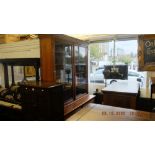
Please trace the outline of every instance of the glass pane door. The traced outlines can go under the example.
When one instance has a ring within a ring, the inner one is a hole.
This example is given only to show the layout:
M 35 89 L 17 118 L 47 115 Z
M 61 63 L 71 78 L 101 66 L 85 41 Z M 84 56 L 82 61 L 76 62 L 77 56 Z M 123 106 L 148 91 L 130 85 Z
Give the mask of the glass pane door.
M 76 94 L 77 96 L 81 95 L 85 93 L 87 93 L 87 83 L 88 85 L 87 76 L 87 55 L 86 48 L 81 46 L 75 46 L 75 50 L 74 48 L 75 54 L 75 86 L 76 90 L 75 88 Z
M 56 60 L 56 81 L 63 84 L 64 86 L 64 102 L 66 102 L 73 99 L 73 89 L 72 72 L 72 48 L 71 46 L 61 45 L 56 45 L 56 49 L 55 52 L 56 50 L 55 56 L 56 54 L 55 62 Z

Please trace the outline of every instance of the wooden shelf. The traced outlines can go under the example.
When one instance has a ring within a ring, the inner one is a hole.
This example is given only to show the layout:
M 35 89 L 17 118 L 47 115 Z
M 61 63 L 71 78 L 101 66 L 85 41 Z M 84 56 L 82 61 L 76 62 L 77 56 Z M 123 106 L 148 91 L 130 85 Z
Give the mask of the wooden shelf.
M 92 102 L 95 96 L 94 95 L 90 95 L 86 94 L 85 95 L 81 97 L 76 100 L 69 103 L 64 106 L 64 115 L 67 115 L 68 114 L 79 107 L 87 103 Z

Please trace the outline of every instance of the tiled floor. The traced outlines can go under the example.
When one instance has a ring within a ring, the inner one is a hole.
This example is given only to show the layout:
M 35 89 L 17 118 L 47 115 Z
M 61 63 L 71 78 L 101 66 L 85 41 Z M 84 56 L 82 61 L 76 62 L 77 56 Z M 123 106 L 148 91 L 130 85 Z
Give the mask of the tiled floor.
M 137 111 L 135 110 L 122 108 L 109 106 L 96 104 L 91 103 L 85 106 L 81 109 L 68 118 L 67 121 L 136 121 L 151 120 L 155 120 L 155 114 L 153 113 L 146 112 L 142 111 Z

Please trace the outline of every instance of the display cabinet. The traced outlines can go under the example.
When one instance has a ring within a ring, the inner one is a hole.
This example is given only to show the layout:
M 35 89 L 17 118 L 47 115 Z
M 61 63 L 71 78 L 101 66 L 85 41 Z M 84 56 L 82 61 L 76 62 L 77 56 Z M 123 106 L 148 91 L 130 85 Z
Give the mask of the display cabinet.
M 88 82 L 87 67 L 87 48 L 86 46 L 78 45 L 80 46 L 75 46 L 74 48 L 75 64 L 74 63 L 75 67 L 75 92 L 76 98 L 77 98 L 86 93 L 88 93 Z
M 87 89 L 88 84 L 87 72 L 87 47 L 84 43 L 84 45 L 66 45 L 62 43 L 60 45 L 59 42 L 56 44 L 55 51 L 55 55 L 56 75 L 56 81 L 63 84 L 64 86 L 64 103 L 67 103 L 71 101 L 71 100 L 75 100 L 88 92 L 88 87 Z
M 74 99 L 73 90 L 73 64 L 72 66 L 73 59 L 72 61 L 73 55 L 72 50 L 72 46 L 68 45 L 69 46 L 61 44 L 56 44 L 55 51 L 55 57 L 56 73 L 56 82 L 61 83 L 63 84 L 64 88 L 64 102 L 66 102 Z
M 40 40 L 41 58 L 41 79 L 44 81 L 52 82 L 56 82 L 62 84 L 63 84 L 64 104 L 64 113 L 65 115 L 71 112 L 80 106 L 91 100 L 93 97 L 88 95 L 88 50 L 87 46 L 88 46 L 87 42 L 82 41 L 78 39 L 76 39 L 66 35 L 58 35 L 54 34 L 56 35 L 39 35 Z M 49 67 L 47 69 L 47 66 L 51 66 Z

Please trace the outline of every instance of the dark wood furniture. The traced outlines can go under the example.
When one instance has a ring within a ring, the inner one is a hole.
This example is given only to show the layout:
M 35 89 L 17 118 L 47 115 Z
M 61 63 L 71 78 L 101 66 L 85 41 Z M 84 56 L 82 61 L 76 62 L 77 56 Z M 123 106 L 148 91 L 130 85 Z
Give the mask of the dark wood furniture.
M 28 82 L 20 85 L 20 90 L 22 97 L 21 99 L 22 103 L 22 108 L 24 119 L 25 120 L 39 120 L 44 121 L 42 120 L 49 121 L 63 121 L 64 119 L 64 112 L 63 93 L 63 86 L 60 84 L 51 83 L 43 82 Z
M 60 34 L 40 34 L 39 37 L 40 41 L 41 63 L 41 77 L 42 81 L 51 82 L 58 82 L 62 84 L 63 84 L 64 94 L 64 109 L 65 115 L 66 115 L 74 110 L 80 106 L 93 99 L 94 97 L 88 95 L 88 51 L 87 42 L 82 41 L 78 39 L 73 38 L 69 36 Z
M 4 120 L 9 121 L 13 120 L 18 121 L 63 121 L 64 119 L 64 112 L 63 91 L 63 86 L 60 84 L 49 83 L 41 82 L 34 82 L 30 81 L 25 83 L 20 84 L 19 91 L 21 95 L 21 99 L 20 102 L 14 103 L 10 102 L 0 98 L 0 120 Z
M 94 96 L 88 95 L 88 52 L 87 43 L 78 39 L 73 38 L 66 35 L 52 34 L 39 34 L 40 44 L 40 59 L 10 59 L 0 60 L 0 63 L 3 63 L 4 69 L 5 83 L 5 87 L 9 88 L 8 66 L 11 66 L 11 70 L 12 80 L 11 85 L 14 85 L 15 81 L 14 76 L 14 66 L 34 66 L 36 70 L 36 81 L 40 81 L 38 80 L 41 79 L 41 83 L 51 83 L 46 87 L 44 87 L 44 84 L 38 85 L 34 85 L 36 86 L 30 84 L 24 83 L 21 86 L 22 97 L 24 104 L 25 111 L 29 111 L 33 113 L 33 109 L 34 110 L 32 105 L 36 105 L 36 102 L 40 102 L 35 109 L 39 108 L 40 109 L 44 107 L 44 101 L 48 108 L 50 100 L 56 104 L 53 105 L 57 106 L 56 101 L 52 98 L 51 100 L 49 95 L 53 95 L 50 93 L 44 94 L 41 99 L 39 96 L 41 96 L 41 92 L 40 92 L 43 88 L 47 90 L 44 92 L 54 92 L 54 87 L 51 91 L 50 85 L 58 83 L 63 85 L 63 98 L 57 90 L 57 92 L 63 100 L 64 104 L 64 110 L 66 115 L 74 110 L 80 106 L 93 100 Z M 32 118 L 35 117 L 40 120 L 43 116 L 43 115 L 39 119 L 38 112 L 34 117 L 32 114 Z M 40 68 L 41 78 L 39 78 L 39 66 Z M 28 90 L 30 91 L 26 91 L 26 87 Z M 27 108 L 25 105 L 29 105 Z M 28 117 L 25 112 L 24 116 L 25 115 Z M 49 118 L 46 115 L 45 118 Z M 57 99 L 60 100 L 56 96 Z M 42 101 L 42 105 L 40 105 Z M 25 82 L 25 80 L 22 81 Z
M 23 117 L 22 108 L 21 104 L 9 103 L 11 102 L 4 101 L 0 99 L 0 121 L 23 121 Z
M 103 89 L 102 88 L 103 96 L 103 104 L 119 107 L 127 108 L 136 109 L 136 104 L 139 94 L 139 87 L 138 83 L 130 83 L 125 81 L 123 82 L 115 82 L 108 86 Z
M 85 106 L 77 112 L 65 120 L 70 121 L 154 121 L 155 119 L 155 113 L 146 112 L 137 110 L 122 108 L 115 107 L 104 105 L 94 104 L 92 103 Z
M 94 97 L 96 96 L 92 95 L 87 95 L 89 94 L 85 95 L 81 97 L 80 98 L 66 104 L 64 110 L 64 114 L 65 116 L 70 113 L 77 109 L 78 108 L 83 105 L 94 101 Z
M 150 80 L 151 84 L 151 103 L 152 101 L 153 97 L 152 99 L 153 93 L 155 93 L 155 77 L 151 77 L 151 82 Z
M 18 59 L 0 59 L 0 63 L 2 63 L 4 67 L 4 72 L 5 86 L 10 92 L 10 86 L 14 86 L 16 84 L 14 70 L 14 66 L 34 66 L 34 67 L 36 71 L 36 81 L 27 81 L 24 72 L 24 78 L 20 83 L 19 92 L 21 97 L 20 101 L 17 102 L 13 100 L 13 103 L 8 101 L 4 101 L 6 100 L 2 98 L 0 98 L 0 120 L 37 120 L 35 121 L 44 120 L 63 120 L 64 118 L 64 112 L 63 91 L 63 85 L 61 84 L 57 84 L 54 82 L 42 82 L 38 80 L 40 79 L 39 75 L 40 59 L 36 58 L 22 58 Z M 8 66 L 11 66 L 11 78 L 12 80 L 10 85 L 9 85 Z
M 6 88 L 10 91 L 11 88 L 10 87 L 15 85 L 17 84 L 15 80 L 15 76 L 16 76 L 14 72 L 14 67 L 17 66 L 23 66 L 21 67 L 30 66 L 34 66 L 36 73 L 36 81 L 39 81 L 40 78 L 39 77 L 40 59 L 38 58 L 20 58 L 14 59 L 16 58 L 11 59 L 12 58 L 8 59 L 0 59 L 0 63 L 3 64 L 4 70 L 4 80 L 5 88 Z M 0 98 L 0 120 L 25 120 L 23 116 L 23 111 L 22 102 L 20 101 L 8 101 L 5 99 L 1 97 Z M 21 79 L 20 83 L 21 82 L 26 80 L 25 71 L 23 76 L 24 78 L 25 79 Z M 11 68 L 11 75 L 9 78 L 9 69 L 8 71 L 9 65 Z M 10 78 L 11 80 L 11 85 L 10 82 Z

